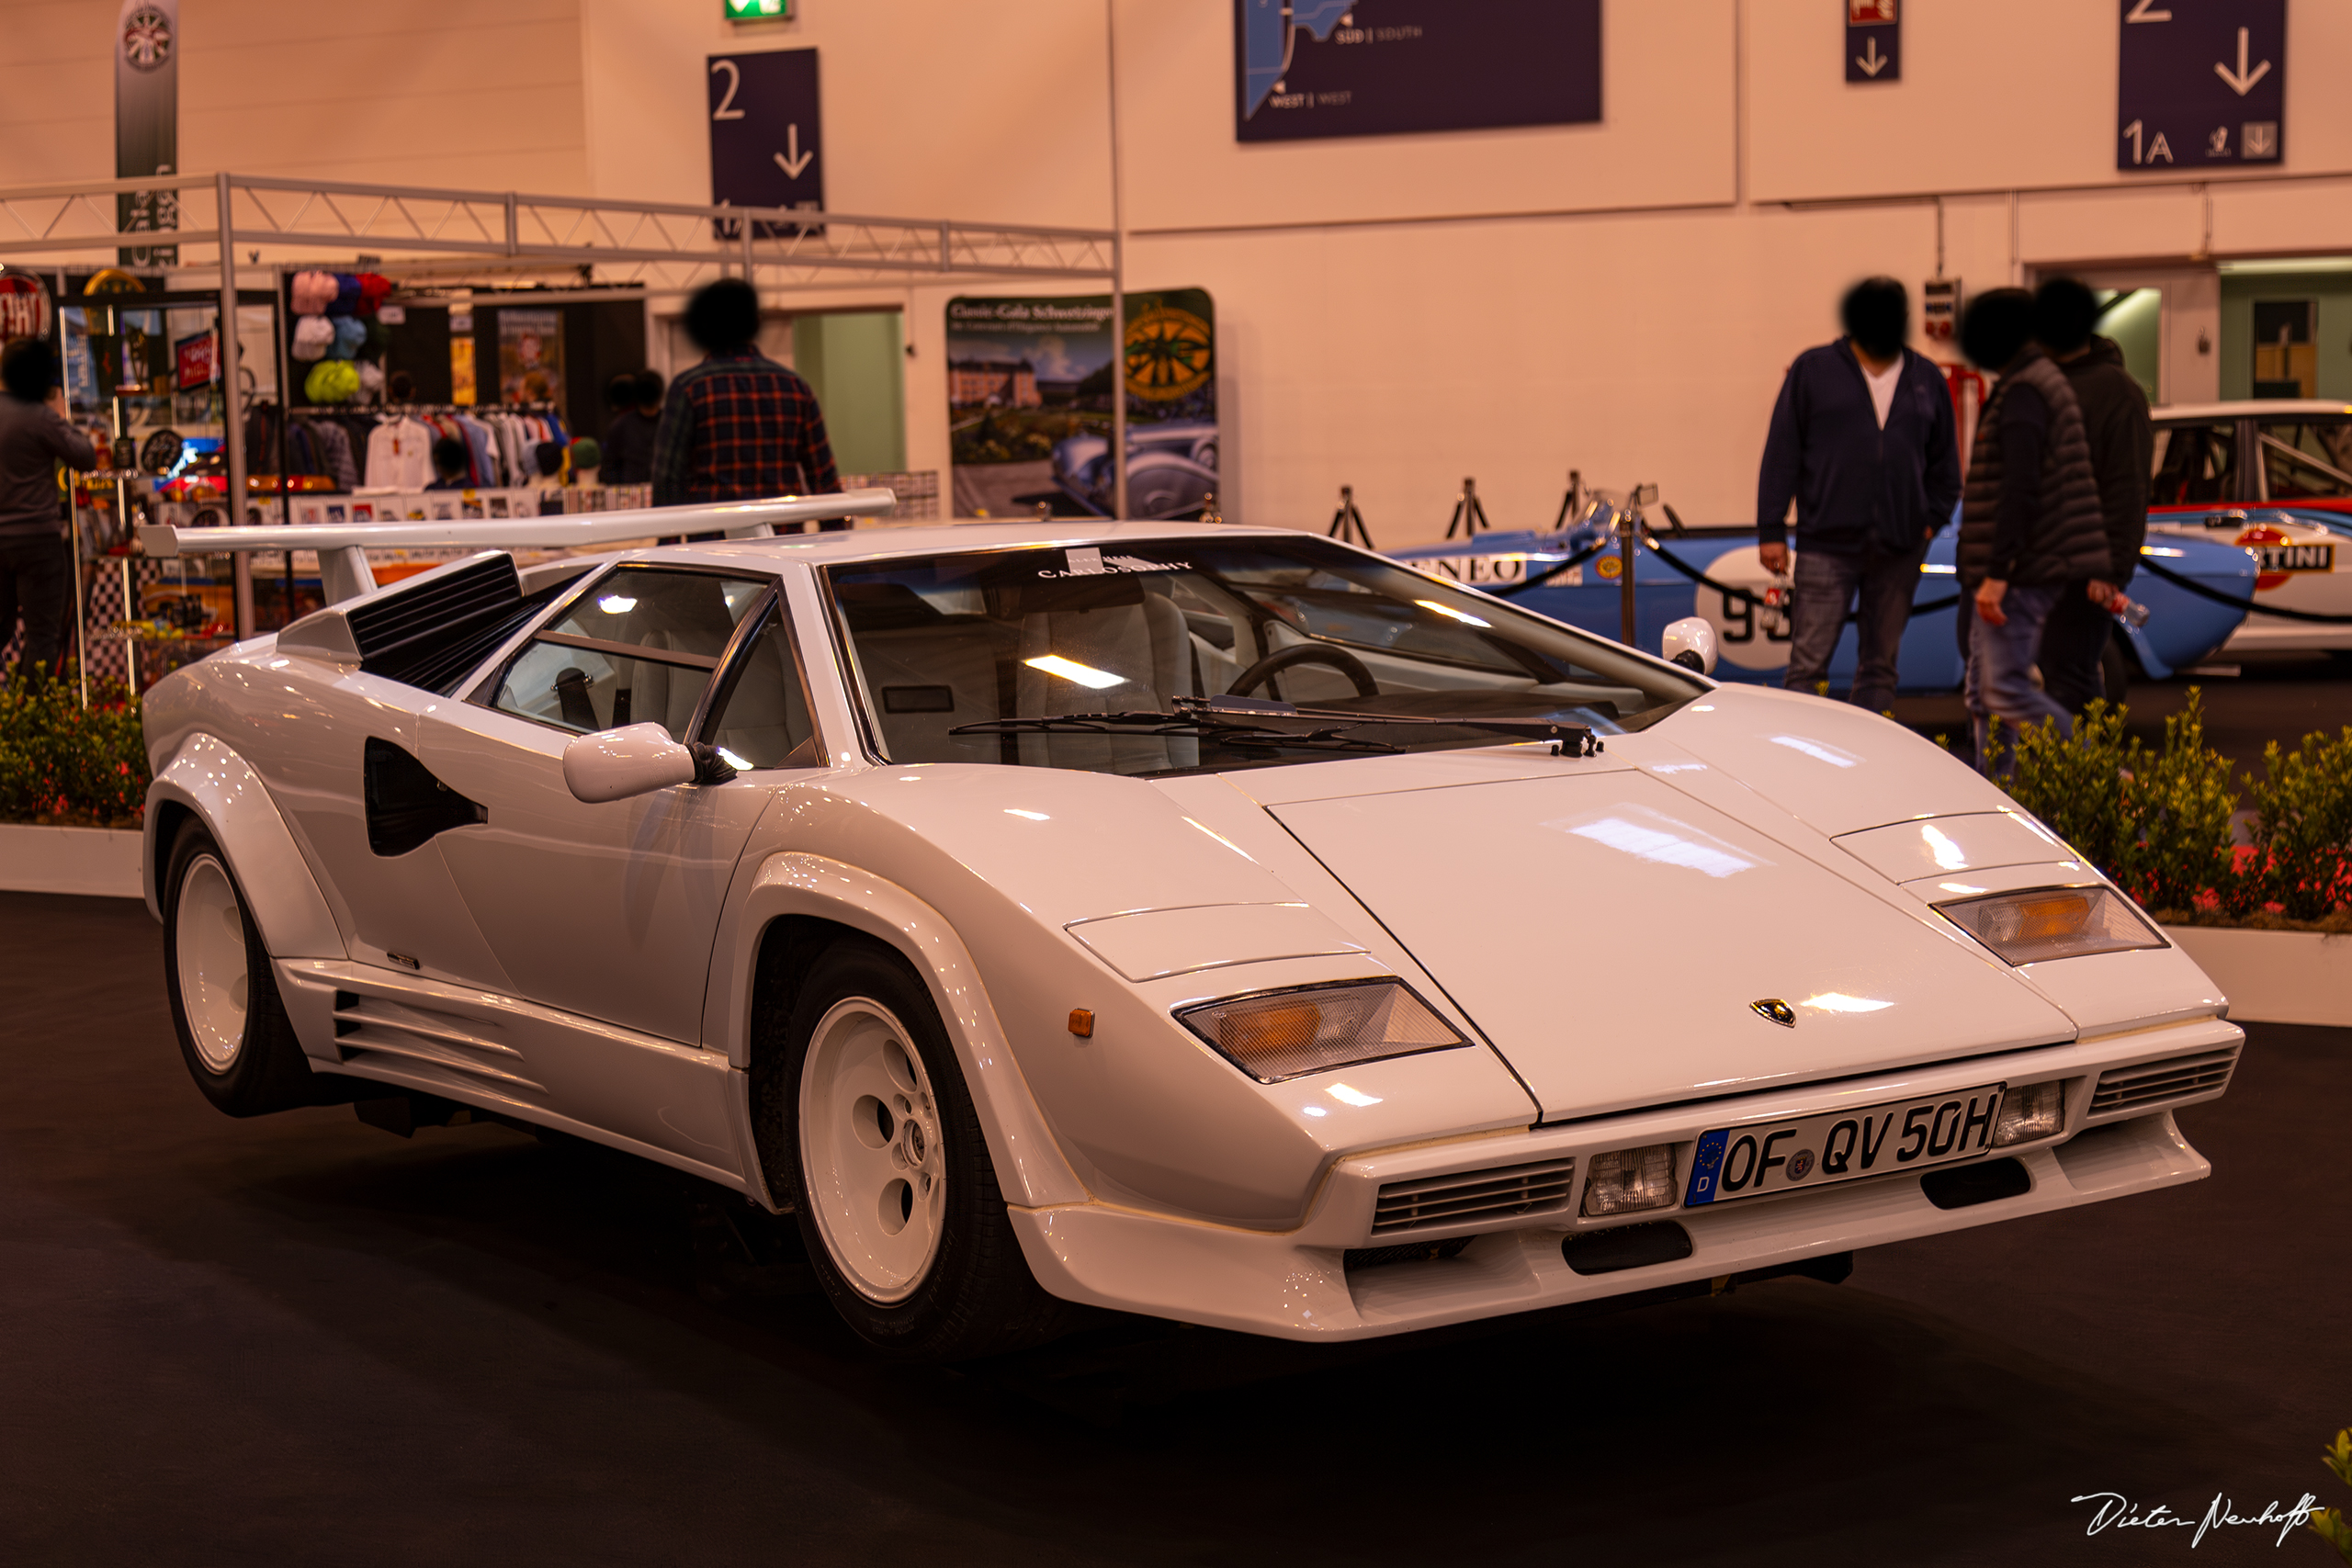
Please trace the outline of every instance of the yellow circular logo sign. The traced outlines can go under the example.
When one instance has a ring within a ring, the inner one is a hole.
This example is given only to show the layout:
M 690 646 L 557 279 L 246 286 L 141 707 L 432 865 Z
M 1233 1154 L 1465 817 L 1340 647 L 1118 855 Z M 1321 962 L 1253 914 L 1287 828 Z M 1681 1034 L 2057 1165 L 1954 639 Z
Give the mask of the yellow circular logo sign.
M 1173 400 L 1194 392 L 1206 383 L 1212 373 L 1212 334 L 1207 322 L 1194 313 L 1157 303 L 1141 311 L 1127 326 L 1124 343 L 1128 391 L 1135 396 L 1156 401 Z
M 1595 564 L 1595 570 L 1600 576 L 1614 581 L 1622 574 L 1623 563 L 1620 558 L 1613 555 L 1601 557 Z

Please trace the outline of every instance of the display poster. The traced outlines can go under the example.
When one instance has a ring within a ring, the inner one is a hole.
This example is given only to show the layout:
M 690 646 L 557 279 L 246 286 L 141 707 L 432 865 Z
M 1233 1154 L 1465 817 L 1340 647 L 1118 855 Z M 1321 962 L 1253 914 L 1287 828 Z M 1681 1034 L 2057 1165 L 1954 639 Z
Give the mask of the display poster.
M 122 180 L 142 178 L 176 171 L 178 0 L 123 0 L 115 31 L 116 175 Z M 123 231 L 171 231 L 178 228 L 177 192 L 146 191 L 118 194 L 118 224 Z M 126 266 L 176 265 L 176 246 L 122 249 L 118 259 Z
M 560 403 L 562 384 L 562 320 L 560 311 L 507 310 L 498 311 L 500 400 L 503 402 Z
M 1031 516 L 1043 504 L 1057 515 L 1108 515 L 1114 511 L 1116 474 L 1109 462 L 1114 347 L 1109 295 L 1046 298 L 956 298 L 948 302 L 946 327 L 954 511 L 959 516 Z M 1123 349 L 1127 404 L 1129 515 L 1141 519 L 1196 514 L 1218 488 L 1214 304 L 1204 289 L 1127 293 Z
M 1235 0 L 1236 140 L 1252 141 L 1423 132 L 1514 126 L 1598 122 L 1601 118 L 1600 0 Z
M 20 337 L 48 337 L 51 330 L 51 305 L 47 287 L 37 275 L 21 271 L 0 272 L 0 345 Z
M 214 333 L 207 331 L 178 340 L 175 344 L 176 389 L 184 392 L 196 390 L 211 383 L 217 376 Z

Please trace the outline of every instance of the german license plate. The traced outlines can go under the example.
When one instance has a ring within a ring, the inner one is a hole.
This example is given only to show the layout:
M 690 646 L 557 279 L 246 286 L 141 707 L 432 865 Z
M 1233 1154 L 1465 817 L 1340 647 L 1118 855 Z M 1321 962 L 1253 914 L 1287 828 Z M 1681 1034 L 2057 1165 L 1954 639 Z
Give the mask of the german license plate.
M 1996 1084 L 1860 1109 L 1831 1111 L 1797 1119 L 1708 1131 L 1698 1139 L 1685 1204 L 1693 1206 L 1940 1166 L 1988 1152 L 2006 1084 Z

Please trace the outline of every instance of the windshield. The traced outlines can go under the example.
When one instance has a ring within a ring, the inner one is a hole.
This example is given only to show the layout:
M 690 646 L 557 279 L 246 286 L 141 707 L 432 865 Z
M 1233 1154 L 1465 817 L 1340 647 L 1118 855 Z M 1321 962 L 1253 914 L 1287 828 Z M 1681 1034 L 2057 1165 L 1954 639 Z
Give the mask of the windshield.
M 1107 733 L 1060 718 L 1089 714 L 1182 713 L 1196 700 L 1232 694 L 1346 715 L 1443 718 L 1555 717 L 1605 735 L 1640 728 L 1705 689 L 1698 680 L 1598 639 L 1319 540 L 1189 538 L 930 556 L 831 569 L 825 573 L 874 736 L 891 762 L 978 762 L 1138 774 L 1504 743 L 1496 735 L 1441 725 L 1283 726 L 1321 733 L 1234 739 L 1231 725 L 1183 720 L 1146 732 Z

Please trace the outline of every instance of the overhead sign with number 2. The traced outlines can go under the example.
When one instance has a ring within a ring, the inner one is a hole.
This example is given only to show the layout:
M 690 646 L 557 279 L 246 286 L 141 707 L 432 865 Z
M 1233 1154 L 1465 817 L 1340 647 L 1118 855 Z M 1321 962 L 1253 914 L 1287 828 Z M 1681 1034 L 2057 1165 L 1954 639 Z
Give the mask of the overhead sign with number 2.
M 2275 164 L 2283 160 L 2286 0 L 2119 0 L 2121 17 L 2119 64 L 2117 167 L 2125 172 L 2154 173 L 2239 164 Z

